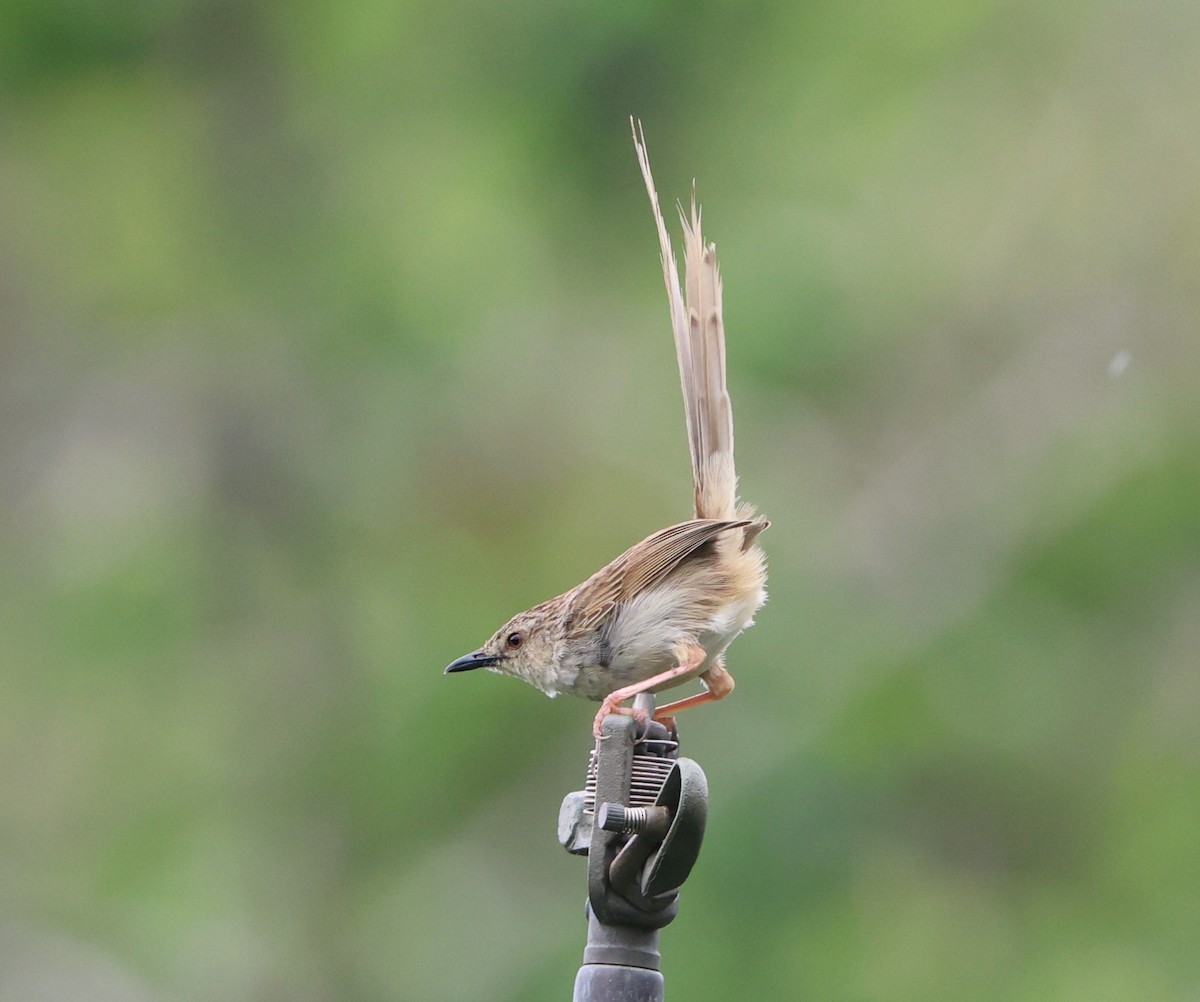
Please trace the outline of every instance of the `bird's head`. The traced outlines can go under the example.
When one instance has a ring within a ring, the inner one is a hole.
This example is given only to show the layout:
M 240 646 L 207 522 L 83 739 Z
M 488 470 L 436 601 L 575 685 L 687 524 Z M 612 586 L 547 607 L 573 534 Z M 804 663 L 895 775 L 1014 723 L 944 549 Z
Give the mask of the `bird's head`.
M 443 670 L 448 674 L 482 668 L 495 672 L 520 678 L 554 696 L 555 631 L 551 628 L 554 621 L 540 606 L 512 618 L 491 637 L 481 648 L 454 661 Z

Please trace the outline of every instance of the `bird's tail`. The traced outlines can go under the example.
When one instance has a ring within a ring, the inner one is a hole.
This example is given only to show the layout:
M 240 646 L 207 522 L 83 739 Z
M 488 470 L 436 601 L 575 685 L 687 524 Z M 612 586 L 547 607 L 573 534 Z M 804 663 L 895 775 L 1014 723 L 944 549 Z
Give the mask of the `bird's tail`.
M 714 244 L 705 244 L 701 232 L 701 222 L 693 188 L 690 218 L 679 209 L 684 232 L 685 290 L 681 293 L 678 268 L 658 201 L 640 124 L 631 119 L 637 156 L 655 216 L 681 378 L 694 481 L 696 518 L 731 519 L 752 513 L 748 508 L 738 514 L 732 411 L 727 390 L 721 283 Z

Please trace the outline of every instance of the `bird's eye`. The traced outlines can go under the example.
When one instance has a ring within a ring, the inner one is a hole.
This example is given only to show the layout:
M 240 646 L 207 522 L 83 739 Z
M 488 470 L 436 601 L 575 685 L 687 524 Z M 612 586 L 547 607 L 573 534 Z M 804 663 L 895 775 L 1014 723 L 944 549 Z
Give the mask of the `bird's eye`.
M 523 641 L 523 637 L 521 633 L 517 632 L 513 632 L 508 635 L 506 639 L 506 644 L 509 649 L 516 649 L 520 647 Z

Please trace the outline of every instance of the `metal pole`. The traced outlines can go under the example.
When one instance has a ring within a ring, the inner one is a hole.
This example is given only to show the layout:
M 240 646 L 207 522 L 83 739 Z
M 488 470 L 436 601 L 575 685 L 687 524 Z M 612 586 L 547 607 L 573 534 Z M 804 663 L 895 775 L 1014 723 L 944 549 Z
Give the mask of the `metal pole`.
M 676 917 L 679 889 L 689 873 L 699 851 L 707 810 L 707 784 L 698 764 L 678 757 L 678 743 L 662 724 L 653 721 L 654 696 L 647 694 L 638 697 L 634 708 L 645 712 L 648 723 L 641 726 L 628 716 L 614 714 L 606 718 L 592 763 L 591 797 L 586 790 L 567 795 L 560 816 L 558 837 L 568 851 L 588 855 L 589 894 L 587 943 L 574 986 L 573 1002 L 663 1002 L 664 990 L 658 930 Z
M 654 929 L 639 929 L 627 926 L 610 926 L 600 922 L 589 907 L 587 945 L 584 952 L 584 963 L 579 969 L 574 983 L 573 1002 L 664 1002 L 664 979 L 659 969 L 658 931 Z

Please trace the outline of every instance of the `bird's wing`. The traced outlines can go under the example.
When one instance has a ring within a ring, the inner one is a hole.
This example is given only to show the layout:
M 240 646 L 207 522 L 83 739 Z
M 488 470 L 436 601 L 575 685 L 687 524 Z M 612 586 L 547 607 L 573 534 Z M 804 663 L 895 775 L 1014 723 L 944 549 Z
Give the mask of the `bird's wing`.
M 658 584 L 688 556 L 701 546 L 715 538 L 722 532 L 748 525 L 749 520 L 691 520 L 659 531 L 633 547 L 625 555 L 627 566 L 622 580 L 621 600 L 628 600 Z
M 572 630 L 584 630 L 598 625 L 617 604 L 630 600 L 659 584 L 690 555 L 723 532 L 751 525 L 751 520 L 691 520 L 662 529 L 638 543 L 592 576 L 577 589 L 570 616 Z

